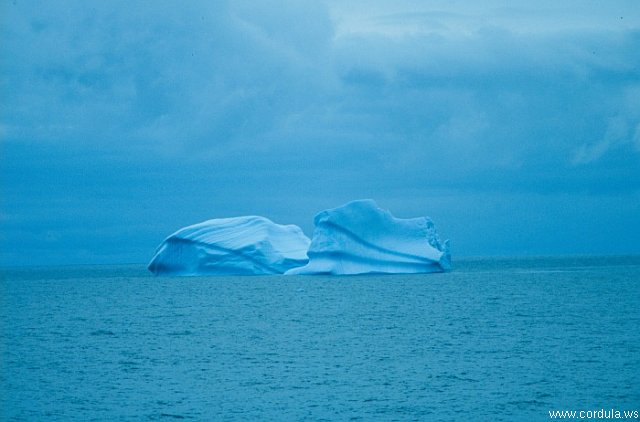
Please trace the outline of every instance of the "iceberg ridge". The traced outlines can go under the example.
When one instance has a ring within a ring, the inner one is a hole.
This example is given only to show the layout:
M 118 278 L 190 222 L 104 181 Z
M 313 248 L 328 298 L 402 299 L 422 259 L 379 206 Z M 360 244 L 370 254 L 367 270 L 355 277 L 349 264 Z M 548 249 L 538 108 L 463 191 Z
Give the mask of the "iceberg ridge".
M 180 229 L 165 239 L 158 247 L 147 269 L 157 275 L 240 275 L 281 274 L 288 270 L 305 264 L 308 260 L 306 253 L 310 241 L 297 225 L 279 225 L 266 218 L 258 216 L 245 216 L 232 218 L 214 219 Z

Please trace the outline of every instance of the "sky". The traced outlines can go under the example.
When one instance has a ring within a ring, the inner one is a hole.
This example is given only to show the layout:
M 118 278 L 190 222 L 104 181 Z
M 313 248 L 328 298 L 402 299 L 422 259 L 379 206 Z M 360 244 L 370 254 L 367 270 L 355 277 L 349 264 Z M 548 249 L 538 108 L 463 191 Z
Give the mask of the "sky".
M 1 0 L 0 5 L 0 265 L 147 263 L 159 243 L 178 228 L 213 218 L 260 214 L 282 224 L 297 224 L 311 237 L 315 213 L 355 199 L 371 198 L 398 217 L 431 216 L 442 238 L 450 239 L 453 258 L 469 256 L 588 254 L 640 254 L 640 2 L 631 1 L 342 1 L 112 1 L 106 2 Z

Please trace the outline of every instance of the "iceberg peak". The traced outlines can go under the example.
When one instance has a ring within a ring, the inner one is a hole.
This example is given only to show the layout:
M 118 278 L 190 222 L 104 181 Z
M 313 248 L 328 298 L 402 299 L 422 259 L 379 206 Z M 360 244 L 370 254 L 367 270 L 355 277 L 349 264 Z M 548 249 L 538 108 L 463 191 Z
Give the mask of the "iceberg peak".
M 340 207 L 323 211 L 317 214 L 314 219 L 315 228 L 308 252 L 309 262 L 304 266 L 291 269 L 285 274 L 353 274 L 376 273 L 421 273 L 445 271 L 451 269 L 448 242 L 441 243 L 434 224 L 428 217 L 404 219 L 394 217 L 389 211 L 382 209 L 371 199 L 351 201 Z

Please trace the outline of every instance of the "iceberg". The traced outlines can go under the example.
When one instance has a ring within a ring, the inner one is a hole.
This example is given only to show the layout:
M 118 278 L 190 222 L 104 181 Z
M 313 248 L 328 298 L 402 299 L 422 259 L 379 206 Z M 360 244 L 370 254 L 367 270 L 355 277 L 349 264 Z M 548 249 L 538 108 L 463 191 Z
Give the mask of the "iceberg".
M 190 275 L 246 275 L 281 274 L 292 268 L 301 266 L 307 263 L 308 259 L 306 254 L 310 241 L 297 225 L 279 225 L 266 218 L 258 216 L 244 216 L 242 217 L 214 219 L 180 229 L 165 239 L 158 247 L 147 269 L 157 275 L 185 276 Z
M 379 208 L 373 200 L 356 200 L 337 208 L 326 210 L 317 214 L 314 219 L 315 227 L 308 253 L 309 261 L 306 265 L 288 270 L 286 275 L 300 275 L 323 274 L 344 275 L 374 273 L 424 273 L 445 271 L 451 269 L 448 241 L 441 244 L 434 223 L 427 217 L 404 219 L 395 218 L 389 211 Z

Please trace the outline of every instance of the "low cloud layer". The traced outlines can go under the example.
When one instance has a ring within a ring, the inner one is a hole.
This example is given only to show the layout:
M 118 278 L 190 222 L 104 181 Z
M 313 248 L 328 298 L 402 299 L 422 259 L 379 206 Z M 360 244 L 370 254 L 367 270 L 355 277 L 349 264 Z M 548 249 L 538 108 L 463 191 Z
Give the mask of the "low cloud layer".
M 640 233 L 640 49 L 640 14 L 634 2 L 540 4 L 535 10 L 523 3 L 493 2 L 481 9 L 473 3 L 375 2 L 151 2 L 123 3 L 49 2 L 42 4 L 18 1 L 2 3 L 0 32 L 2 179 L 2 263 L 9 264 L 72 262 L 143 262 L 165 235 L 181 226 L 209 218 L 260 213 L 280 222 L 298 223 L 310 235 L 313 213 L 351 199 L 371 197 L 400 216 L 430 214 L 459 255 L 543 253 L 640 253 L 633 233 Z

